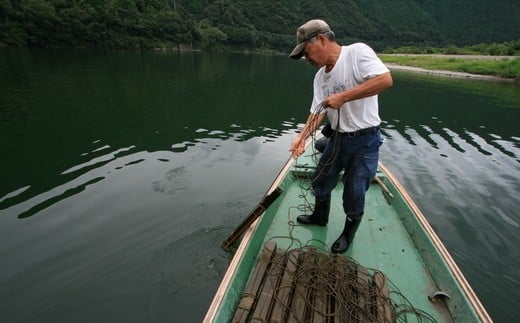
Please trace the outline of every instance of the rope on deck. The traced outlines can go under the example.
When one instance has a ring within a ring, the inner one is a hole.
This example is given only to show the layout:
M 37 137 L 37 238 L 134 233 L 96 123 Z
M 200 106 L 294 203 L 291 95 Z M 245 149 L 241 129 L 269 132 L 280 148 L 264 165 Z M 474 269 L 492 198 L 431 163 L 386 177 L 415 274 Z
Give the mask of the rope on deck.
M 391 322 L 395 322 L 399 314 L 399 307 L 393 305 L 390 298 L 389 281 L 383 273 L 368 269 L 343 256 L 323 253 L 312 247 L 305 247 L 288 251 L 277 248 L 275 243 L 270 240 L 265 246 L 241 299 L 232 322 Z M 433 322 L 432 318 L 417 311 L 419 322 Z

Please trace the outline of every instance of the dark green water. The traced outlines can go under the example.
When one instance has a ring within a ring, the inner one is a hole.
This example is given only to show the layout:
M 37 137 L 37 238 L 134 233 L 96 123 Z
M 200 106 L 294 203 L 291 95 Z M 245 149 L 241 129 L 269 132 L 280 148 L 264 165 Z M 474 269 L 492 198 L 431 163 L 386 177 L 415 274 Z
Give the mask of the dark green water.
M 0 322 L 200 322 L 228 264 L 229 256 L 218 247 L 257 203 L 288 158 L 288 145 L 308 113 L 313 68 L 286 58 L 235 54 L 186 54 L 127 51 L 59 50 L 0 50 Z M 517 208 L 520 203 L 520 85 L 430 77 L 396 71 L 394 87 L 380 97 L 385 139 L 381 159 L 409 190 L 496 322 L 512 322 L 520 315 L 516 300 L 520 298 L 520 213 Z

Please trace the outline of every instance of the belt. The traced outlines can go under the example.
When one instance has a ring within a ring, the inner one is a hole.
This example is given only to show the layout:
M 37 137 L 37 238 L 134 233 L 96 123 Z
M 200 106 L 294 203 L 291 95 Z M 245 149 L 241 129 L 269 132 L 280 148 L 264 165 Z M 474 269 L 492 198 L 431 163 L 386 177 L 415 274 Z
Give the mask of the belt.
M 362 129 L 352 132 L 339 132 L 340 135 L 343 135 L 349 137 L 363 136 L 364 135 L 373 134 L 380 130 L 380 126 L 373 126 L 375 127 L 371 127 L 363 129 Z

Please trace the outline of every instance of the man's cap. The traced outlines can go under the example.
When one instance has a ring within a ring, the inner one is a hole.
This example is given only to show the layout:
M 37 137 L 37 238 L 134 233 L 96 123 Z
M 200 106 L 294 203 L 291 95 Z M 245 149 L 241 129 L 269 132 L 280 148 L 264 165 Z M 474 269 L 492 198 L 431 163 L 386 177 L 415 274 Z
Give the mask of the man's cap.
M 307 22 L 298 28 L 296 34 L 297 44 L 289 56 L 294 59 L 300 59 L 303 55 L 304 50 L 307 43 L 310 39 L 320 34 L 330 32 L 331 30 L 329 26 L 325 21 L 318 19 L 307 21 Z

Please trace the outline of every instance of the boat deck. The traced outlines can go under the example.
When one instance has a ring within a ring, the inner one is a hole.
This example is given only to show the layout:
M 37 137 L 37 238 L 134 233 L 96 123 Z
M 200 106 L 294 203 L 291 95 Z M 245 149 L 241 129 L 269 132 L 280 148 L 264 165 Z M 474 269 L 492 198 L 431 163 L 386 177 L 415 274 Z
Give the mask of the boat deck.
M 251 224 L 248 217 L 242 241 L 239 245 L 205 318 L 205 322 L 228 322 L 237 314 L 237 321 L 278 321 L 293 312 L 294 298 L 283 303 L 284 314 L 271 316 L 280 300 L 280 288 L 284 289 L 283 272 L 299 271 L 301 266 L 308 267 L 300 254 L 297 261 L 284 261 L 275 284 L 266 278 L 258 278 L 258 272 L 264 273 L 259 277 L 271 276 L 271 270 L 262 264 L 262 252 L 266 246 L 272 250 L 282 249 L 283 259 L 290 260 L 295 252 L 315 250 L 316 254 L 327 255 L 326 259 L 348 259 L 357 264 L 355 272 L 359 273 L 361 267 L 373 275 L 365 281 L 373 282 L 382 279 L 389 290 L 392 321 L 419 322 L 488 322 L 492 321 L 454 261 L 421 212 L 390 172 L 382 164 L 366 196 L 365 212 L 353 242 L 343 256 L 331 256 L 330 247 L 343 230 L 345 217 L 342 207 L 342 196 L 343 186 L 340 181 L 333 191 L 329 221 L 326 227 L 297 224 L 296 217 L 301 214 L 310 214 L 306 207 L 315 200 L 310 191 L 311 184 L 310 180 L 316 160 L 313 155 L 306 154 L 299 157 L 295 164 L 288 161 L 267 193 L 264 200 L 269 200 L 264 209 L 263 201 L 251 214 L 262 216 Z M 313 321 L 342 322 L 331 309 L 338 309 L 335 295 L 320 303 L 319 313 L 329 314 L 313 316 Z M 323 298 L 314 294 L 316 289 L 305 282 L 294 281 L 289 284 L 295 288 L 302 285 L 309 305 Z M 322 285 L 335 284 L 335 288 L 345 288 L 345 280 L 338 279 L 334 270 L 331 279 L 322 281 L 323 272 L 312 277 Z M 344 269 L 349 266 L 330 263 L 325 268 Z M 251 320 L 258 308 L 265 312 L 257 320 Z M 237 237 L 236 231 L 225 243 Z M 366 321 L 363 319 L 348 319 L 345 321 Z M 288 293 L 293 296 L 297 294 L 295 289 Z M 306 316 L 301 322 L 312 321 Z M 333 287 L 331 294 L 338 292 Z M 352 304 L 359 303 L 359 297 Z M 388 317 L 385 313 L 383 321 Z M 382 321 L 377 319 L 368 321 Z

